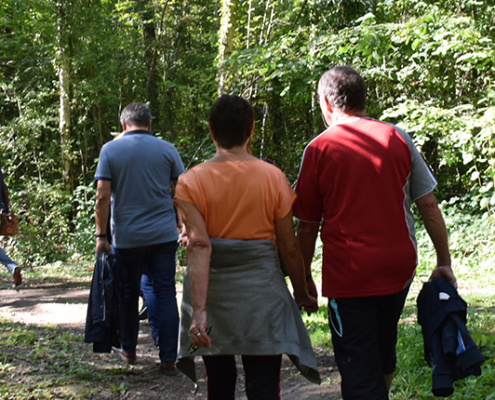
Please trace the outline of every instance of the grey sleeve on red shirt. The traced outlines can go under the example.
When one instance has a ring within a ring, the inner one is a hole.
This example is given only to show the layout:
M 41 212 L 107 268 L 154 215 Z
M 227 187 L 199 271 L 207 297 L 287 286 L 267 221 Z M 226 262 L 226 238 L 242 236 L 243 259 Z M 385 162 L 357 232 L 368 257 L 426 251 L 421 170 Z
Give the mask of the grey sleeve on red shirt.
M 395 126 L 394 127 L 403 138 L 409 146 L 411 153 L 411 171 L 409 179 L 410 193 L 411 200 L 415 201 L 419 198 L 427 194 L 432 192 L 437 185 L 437 182 L 425 161 L 414 144 L 409 134 L 402 129 Z

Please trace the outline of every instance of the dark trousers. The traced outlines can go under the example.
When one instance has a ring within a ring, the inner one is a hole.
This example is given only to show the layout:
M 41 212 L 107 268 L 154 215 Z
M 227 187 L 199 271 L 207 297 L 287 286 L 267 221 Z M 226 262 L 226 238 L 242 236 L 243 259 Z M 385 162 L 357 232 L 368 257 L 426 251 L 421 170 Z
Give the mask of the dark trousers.
M 119 295 L 120 304 L 119 323 L 123 350 L 129 354 L 135 354 L 136 350 L 139 328 L 138 304 L 140 289 L 140 283 L 141 275 L 144 268 L 153 283 L 153 290 L 156 301 L 153 305 L 159 332 L 159 357 L 162 362 L 175 362 L 177 355 L 179 318 L 176 298 L 175 277 L 175 255 L 178 243 L 174 241 L 155 245 L 126 249 L 116 249 L 117 259 L 116 272 L 120 286 Z
M 247 398 L 251 400 L 280 400 L 280 383 L 281 355 L 267 356 L 252 356 L 242 355 L 242 361 L 245 373 L 245 382 Z M 218 356 L 204 356 L 203 359 L 206 367 L 208 400 L 231 400 L 235 399 L 235 389 L 237 377 L 236 361 L 234 355 L 220 355 Z
M 409 289 L 409 285 L 403 290 L 396 294 L 374 297 L 329 299 L 329 321 L 332 334 L 332 342 L 334 349 L 335 357 L 342 379 L 341 387 L 343 400 L 385 400 L 389 398 L 384 376 L 395 372 L 396 362 L 397 326 Z

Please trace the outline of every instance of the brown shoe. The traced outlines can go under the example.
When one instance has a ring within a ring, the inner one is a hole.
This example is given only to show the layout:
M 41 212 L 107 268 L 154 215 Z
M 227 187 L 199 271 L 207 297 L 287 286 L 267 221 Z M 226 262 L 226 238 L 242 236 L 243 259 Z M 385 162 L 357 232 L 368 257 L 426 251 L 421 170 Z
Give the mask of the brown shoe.
M 21 270 L 19 267 L 15 267 L 13 274 L 14 284 L 16 287 L 20 285 L 22 282 L 22 277 Z
M 170 376 L 176 376 L 178 373 L 177 368 L 176 370 L 175 363 L 173 362 L 162 362 L 160 365 L 161 370 L 163 371 L 165 375 Z
M 127 352 L 120 348 L 114 347 L 112 347 L 112 351 L 116 354 L 122 359 L 120 360 L 126 361 L 130 365 L 135 364 L 136 360 L 136 354 L 127 353 Z

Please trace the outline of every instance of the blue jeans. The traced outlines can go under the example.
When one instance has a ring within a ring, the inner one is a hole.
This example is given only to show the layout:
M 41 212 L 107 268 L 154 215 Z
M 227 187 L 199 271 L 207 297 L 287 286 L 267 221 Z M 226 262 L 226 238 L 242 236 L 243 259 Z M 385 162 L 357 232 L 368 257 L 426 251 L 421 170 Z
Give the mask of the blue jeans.
M 174 241 L 155 245 L 126 249 L 116 249 L 117 259 L 116 273 L 119 287 L 118 291 L 120 308 L 119 318 L 120 332 L 123 350 L 129 354 L 135 354 L 136 350 L 139 328 L 138 304 L 141 274 L 145 268 L 148 276 L 152 279 L 155 298 L 156 317 L 159 334 L 159 355 L 161 362 L 175 362 L 177 356 L 179 321 L 179 317 L 176 298 L 175 277 L 175 255 L 178 243 Z
M 17 264 L 11 259 L 10 258 L 3 249 L 0 248 L 0 263 L 4 265 L 9 271 L 12 276 L 14 272 L 14 271 L 17 266 Z
M 156 302 L 156 298 L 153 286 L 153 281 L 149 274 L 148 268 L 145 265 L 141 279 L 141 289 L 147 309 L 147 317 L 151 330 L 151 334 L 152 338 L 156 341 L 159 337 L 159 330 L 157 318 Z

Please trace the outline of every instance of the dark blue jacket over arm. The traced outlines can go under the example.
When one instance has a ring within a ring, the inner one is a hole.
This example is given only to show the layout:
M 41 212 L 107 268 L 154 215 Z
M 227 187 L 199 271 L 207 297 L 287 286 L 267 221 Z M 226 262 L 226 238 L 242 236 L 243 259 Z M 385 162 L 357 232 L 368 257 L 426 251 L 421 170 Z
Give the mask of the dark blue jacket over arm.
M 115 264 L 115 255 L 103 253 L 98 256 L 95 263 L 89 297 L 85 331 L 85 342 L 93 343 L 93 349 L 94 353 L 111 352 L 112 346 L 120 348 L 120 340 L 118 334 L 118 329 L 117 298 L 115 294 L 116 285 L 114 272 Z
M 455 287 L 449 282 L 442 278 L 438 278 L 431 282 L 425 283 L 417 299 L 418 313 L 418 321 L 422 328 L 424 343 L 424 356 L 426 361 L 432 368 L 432 391 L 435 396 L 447 397 L 454 392 L 453 381 L 472 375 L 481 376 L 481 364 L 485 359 L 472 339 L 466 327 L 467 313 L 467 304 L 459 295 Z

